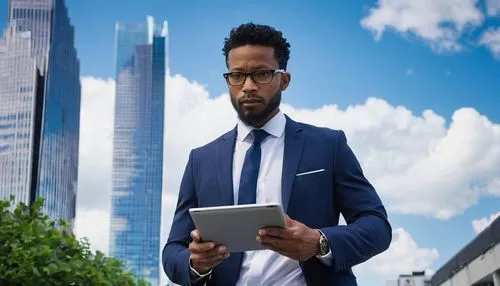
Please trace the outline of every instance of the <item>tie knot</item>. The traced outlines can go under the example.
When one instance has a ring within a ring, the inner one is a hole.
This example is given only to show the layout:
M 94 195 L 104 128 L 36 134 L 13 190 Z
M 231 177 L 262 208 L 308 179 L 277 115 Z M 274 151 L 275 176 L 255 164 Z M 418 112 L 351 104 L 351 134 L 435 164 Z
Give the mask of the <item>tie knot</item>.
M 264 130 L 260 129 L 255 129 L 252 131 L 254 140 L 253 142 L 257 144 L 261 143 L 269 134 L 269 133 Z

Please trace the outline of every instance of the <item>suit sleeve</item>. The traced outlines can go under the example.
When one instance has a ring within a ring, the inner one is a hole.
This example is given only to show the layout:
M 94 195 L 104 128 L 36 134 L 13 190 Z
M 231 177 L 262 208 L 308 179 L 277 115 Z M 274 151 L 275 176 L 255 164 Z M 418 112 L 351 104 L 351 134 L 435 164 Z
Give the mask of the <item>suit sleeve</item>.
M 190 254 L 188 248 L 191 239 L 190 234 L 195 228 L 189 213 L 189 209 L 198 206 L 193 175 L 193 151 L 191 151 L 189 157 L 181 182 L 177 204 L 169 236 L 166 244 L 162 252 L 162 264 L 167 277 L 173 282 L 180 285 L 202 285 L 206 283 L 206 278 L 196 282 L 191 281 L 189 260 Z
M 374 188 L 365 177 L 359 163 L 347 142 L 346 137 L 343 131 L 339 131 L 336 141 L 335 148 L 334 175 L 334 191 L 336 204 L 346 221 L 347 225 L 328 227 L 322 229 L 328 239 L 333 256 L 332 265 L 334 272 L 346 270 L 365 261 L 387 249 L 392 239 L 392 229 L 388 221 L 386 210 Z

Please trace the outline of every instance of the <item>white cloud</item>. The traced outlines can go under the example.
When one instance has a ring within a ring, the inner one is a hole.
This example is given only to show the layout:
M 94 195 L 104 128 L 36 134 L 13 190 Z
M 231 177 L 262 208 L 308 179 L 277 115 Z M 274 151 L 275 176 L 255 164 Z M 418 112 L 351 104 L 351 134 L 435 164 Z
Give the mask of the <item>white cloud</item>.
M 480 40 L 480 44 L 486 46 L 491 52 L 496 59 L 500 60 L 500 28 L 490 28 L 483 33 Z
M 74 232 L 77 237 L 86 237 L 90 244 L 91 249 L 94 251 L 98 250 L 102 252 L 106 255 L 108 255 L 108 248 L 109 226 L 109 211 L 96 209 L 90 210 L 82 209 L 78 209 L 76 214 L 77 218 L 75 223 L 75 227 Z
M 473 109 L 459 109 L 454 113 L 448 126 L 445 119 L 429 110 L 417 116 L 403 106 L 393 106 L 381 99 L 371 98 L 361 104 L 340 109 L 335 105 L 326 105 L 318 109 L 299 109 L 283 103 L 283 111 L 296 120 L 345 130 L 349 143 L 361 162 L 367 176 L 374 184 L 390 211 L 418 215 L 424 215 L 445 219 L 457 215 L 476 202 L 481 193 L 500 195 L 499 187 L 500 175 L 500 126 L 493 123 Z M 94 247 L 106 253 L 111 183 L 111 147 L 112 140 L 114 84 L 110 79 L 82 78 L 83 89 L 78 208 L 76 230 L 78 235 L 89 237 Z M 165 140 L 165 160 L 162 235 L 161 239 L 162 245 L 166 240 L 177 198 L 177 192 L 189 151 L 217 137 L 235 125 L 236 117 L 227 94 L 211 97 L 202 85 L 188 80 L 178 74 L 167 78 Z M 434 251 L 420 250 L 402 229 L 395 233 L 400 237 L 390 253 L 397 255 L 405 245 L 414 253 L 411 266 L 426 267 L 426 262 L 435 256 Z
M 500 196 L 500 179 L 494 179 L 488 184 L 487 188 L 490 194 L 497 196 Z
M 500 15 L 500 0 L 486 0 L 487 13 L 489 16 L 493 16 Z
M 397 228 L 393 230 L 393 240 L 388 250 L 380 254 L 363 264 L 357 266 L 353 269 L 357 274 L 362 275 L 376 274 L 381 275 L 388 279 L 392 279 L 400 274 L 411 273 L 414 271 L 426 271 L 427 275 L 432 273 L 431 264 L 439 258 L 439 254 L 437 249 L 423 248 L 419 247 L 408 232 L 401 228 Z
M 406 36 L 410 35 L 414 35 L 430 43 L 433 49 L 437 51 L 455 51 L 463 49 L 458 41 L 468 27 L 476 27 L 483 23 L 483 15 L 477 6 L 478 0 L 421 0 L 417 1 L 411 0 L 378 0 L 376 7 L 370 8 L 368 15 L 361 20 L 361 26 L 373 32 L 376 40 L 380 40 L 385 31 L 391 29 Z
M 500 211 L 490 215 L 490 217 L 485 217 L 475 220 L 472 221 L 472 226 L 475 233 L 478 234 L 481 232 L 491 224 L 496 218 L 500 217 Z
M 79 171 L 77 205 L 78 210 L 101 210 L 109 208 L 110 201 L 111 179 L 112 142 L 114 118 L 114 81 L 110 79 L 106 80 L 90 77 L 85 77 L 81 79 L 82 87 L 81 117 L 80 130 Z
M 316 110 L 296 110 L 288 106 L 284 108 L 293 118 L 322 126 L 344 129 L 351 145 L 361 162 L 368 177 L 376 187 L 385 200 L 389 209 L 400 213 L 423 215 L 446 219 L 463 212 L 466 208 L 476 203 L 481 193 L 495 194 L 496 188 L 489 188 L 495 180 L 499 180 L 500 152 L 500 125 L 493 123 L 473 109 L 465 108 L 455 111 L 448 127 L 444 119 L 428 109 L 420 116 L 413 115 L 410 110 L 400 106 L 395 107 L 382 100 L 371 98 L 361 105 L 350 106 L 345 110 L 340 110 L 336 105 L 326 106 Z

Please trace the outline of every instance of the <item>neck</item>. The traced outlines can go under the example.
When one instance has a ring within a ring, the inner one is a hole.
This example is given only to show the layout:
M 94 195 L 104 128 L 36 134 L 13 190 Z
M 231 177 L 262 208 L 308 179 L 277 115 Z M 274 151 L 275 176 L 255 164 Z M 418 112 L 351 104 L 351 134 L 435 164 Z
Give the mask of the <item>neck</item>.
M 252 125 L 252 127 L 257 128 L 257 129 L 262 127 L 263 126 L 279 112 L 281 110 L 278 108 L 276 108 L 264 118 L 260 121 Z

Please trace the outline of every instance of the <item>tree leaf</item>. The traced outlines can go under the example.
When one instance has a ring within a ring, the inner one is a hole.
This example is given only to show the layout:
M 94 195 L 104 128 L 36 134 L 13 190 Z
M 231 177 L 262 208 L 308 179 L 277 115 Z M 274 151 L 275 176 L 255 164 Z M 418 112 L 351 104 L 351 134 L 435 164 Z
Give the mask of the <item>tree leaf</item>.
M 125 270 L 122 262 L 114 258 L 107 257 L 101 252 L 93 253 L 86 238 L 79 240 L 69 231 L 69 224 L 64 221 L 51 221 L 47 215 L 42 212 L 43 199 L 37 200 L 30 207 L 20 202 L 12 212 L 13 197 L 6 201 L 0 200 L 0 258 L 0 285 L 126 285 L 149 285 L 146 281 L 135 279 L 132 273 Z

